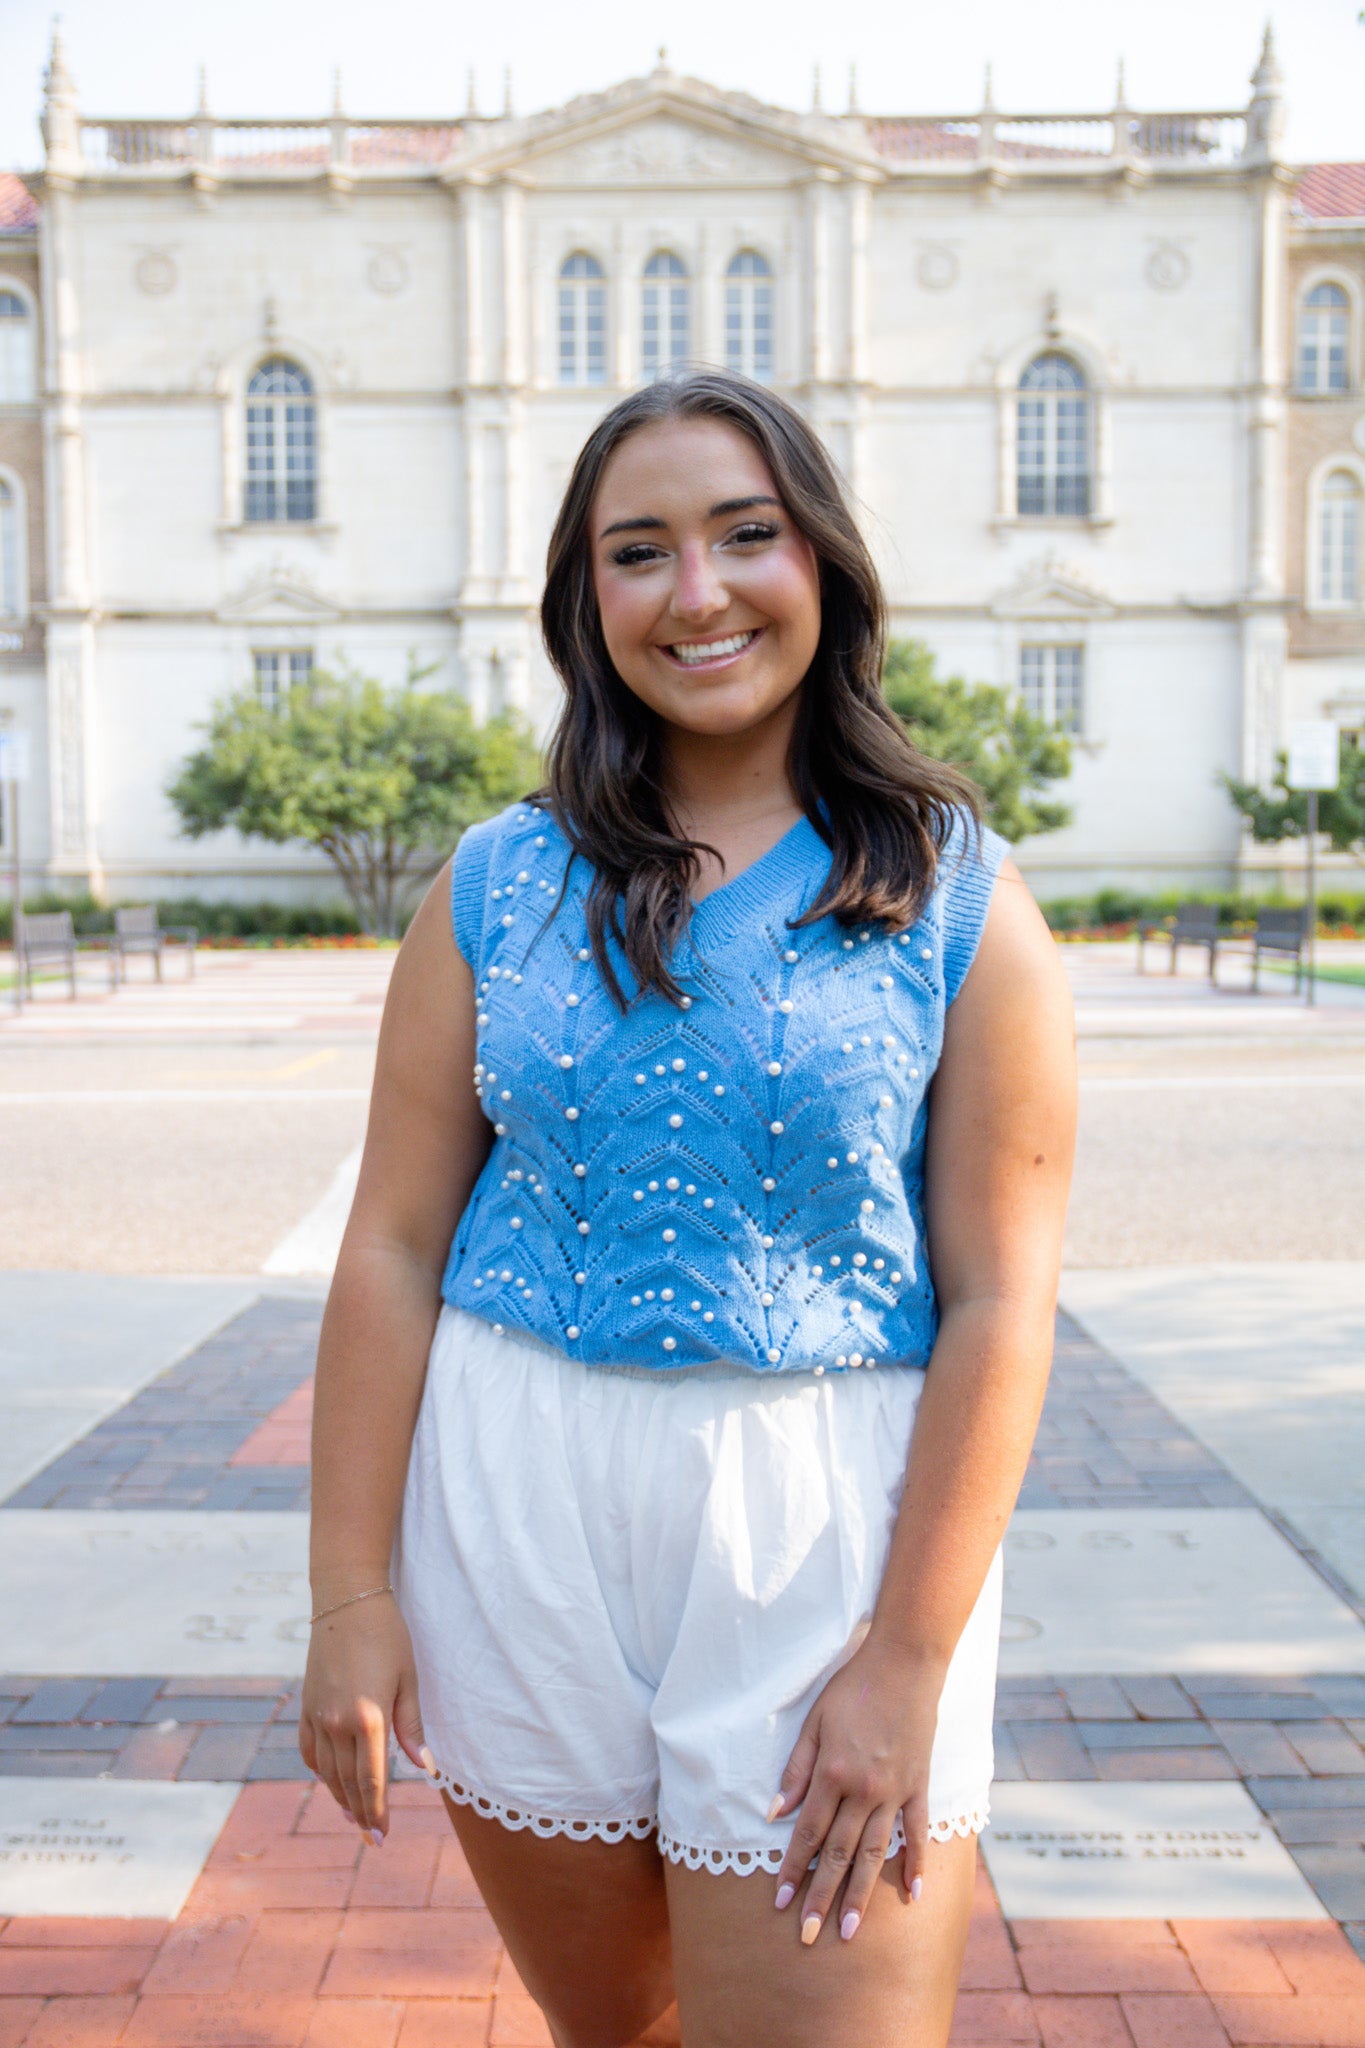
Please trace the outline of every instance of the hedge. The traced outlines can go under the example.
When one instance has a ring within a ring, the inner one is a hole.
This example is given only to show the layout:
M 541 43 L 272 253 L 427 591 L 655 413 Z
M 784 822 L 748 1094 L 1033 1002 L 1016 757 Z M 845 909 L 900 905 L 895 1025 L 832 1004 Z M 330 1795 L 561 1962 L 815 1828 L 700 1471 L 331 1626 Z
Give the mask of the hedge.
M 1088 896 L 1047 900 L 1039 905 L 1052 929 L 1060 933 L 1102 931 L 1119 934 L 1142 922 L 1173 917 L 1182 903 L 1195 902 L 1216 906 L 1220 928 L 1230 932 L 1253 924 L 1259 908 L 1295 907 L 1295 900 L 1281 894 L 1254 896 L 1231 891 L 1173 891 L 1150 895 L 1110 887 Z M 1365 932 L 1365 895 L 1330 891 L 1318 898 L 1318 929 L 1347 936 Z
M 209 902 L 193 897 L 157 899 L 156 907 L 161 925 L 194 925 L 203 940 L 264 940 L 353 937 L 360 934 L 360 923 L 351 908 L 263 901 L 252 903 Z M 26 915 L 70 909 L 77 933 L 86 937 L 113 931 L 113 907 L 100 905 L 92 896 L 46 892 L 25 898 Z M 12 939 L 12 906 L 7 903 L 0 905 L 0 938 L 7 943 Z

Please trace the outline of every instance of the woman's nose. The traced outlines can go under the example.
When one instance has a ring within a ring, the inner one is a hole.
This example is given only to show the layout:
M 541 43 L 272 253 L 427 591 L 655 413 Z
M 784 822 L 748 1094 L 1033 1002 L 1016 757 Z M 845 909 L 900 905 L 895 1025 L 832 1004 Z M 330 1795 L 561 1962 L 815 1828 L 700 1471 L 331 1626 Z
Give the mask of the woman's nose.
M 717 571 L 708 549 L 703 546 L 693 549 L 684 547 L 680 552 L 678 567 L 670 608 L 676 616 L 690 620 L 706 618 L 725 608 L 729 601 L 728 591 Z

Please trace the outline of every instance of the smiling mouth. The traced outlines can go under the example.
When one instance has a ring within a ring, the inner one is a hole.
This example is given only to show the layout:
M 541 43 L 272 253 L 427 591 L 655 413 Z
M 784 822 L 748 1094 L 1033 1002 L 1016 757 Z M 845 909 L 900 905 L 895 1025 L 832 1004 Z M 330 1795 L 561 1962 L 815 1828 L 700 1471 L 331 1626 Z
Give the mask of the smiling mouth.
M 668 644 L 664 650 L 674 661 L 687 668 L 697 668 L 730 660 L 745 652 L 757 639 L 763 629 L 751 629 L 743 632 L 712 640 Z

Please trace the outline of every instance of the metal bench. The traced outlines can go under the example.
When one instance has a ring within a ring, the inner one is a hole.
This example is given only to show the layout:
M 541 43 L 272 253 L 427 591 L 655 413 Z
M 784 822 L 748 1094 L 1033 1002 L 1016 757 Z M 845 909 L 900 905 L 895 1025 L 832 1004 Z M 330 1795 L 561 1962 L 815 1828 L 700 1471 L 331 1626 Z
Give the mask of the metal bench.
M 1243 940 L 1230 942 L 1230 951 L 1251 953 L 1252 965 L 1252 990 L 1259 993 L 1259 973 L 1263 954 L 1292 960 L 1294 967 L 1294 992 L 1299 993 L 1303 972 L 1303 957 L 1307 939 L 1307 911 L 1302 907 L 1258 910 L 1254 934 Z
M 113 948 L 120 976 L 126 979 L 127 959 L 134 954 L 148 954 L 153 958 L 156 980 L 162 980 L 162 951 L 169 942 L 177 942 L 187 948 L 189 978 L 195 974 L 197 926 L 161 927 L 155 906 L 131 906 L 116 909 Z
M 31 998 L 35 968 L 54 964 L 69 976 L 69 996 L 74 1000 L 77 995 L 77 955 L 80 950 L 105 952 L 109 962 L 110 986 L 117 986 L 117 965 L 110 940 L 103 937 L 77 938 L 70 911 L 25 914 L 22 924 L 22 952 L 21 971 L 26 992 Z
M 1202 947 L 1207 951 L 1209 978 L 1215 980 L 1217 952 L 1220 938 L 1217 906 L 1187 901 L 1178 907 L 1173 925 L 1162 921 L 1145 922 L 1139 926 L 1138 972 L 1144 972 L 1145 943 L 1150 939 L 1170 939 L 1169 974 L 1176 973 L 1178 949 L 1183 945 Z

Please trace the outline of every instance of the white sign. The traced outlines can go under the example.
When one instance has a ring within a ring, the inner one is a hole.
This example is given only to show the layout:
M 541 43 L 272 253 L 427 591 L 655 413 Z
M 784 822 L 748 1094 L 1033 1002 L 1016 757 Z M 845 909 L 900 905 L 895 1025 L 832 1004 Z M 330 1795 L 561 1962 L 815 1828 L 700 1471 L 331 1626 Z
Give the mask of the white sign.
M 1010 1782 L 992 1787 L 990 1823 L 979 1840 L 1006 1918 L 1150 1919 L 1187 1918 L 1310 1920 L 1327 1918 L 1324 1908 L 1256 1805 L 1240 1783 L 1184 1781 L 1174 1782 Z
M 1223 1672 L 1234 1673 L 1365 1672 L 1365 1626 L 1255 1509 L 1136 1509 L 1015 1511 L 1005 1537 L 1001 1669 L 1006 1674 Z
M 54 1675 L 171 1673 L 195 1676 L 297 1676 L 305 1670 L 311 1610 L 307 1562 L 308 1516 L 302 1512 L 7 1510 L 0 1514 L 0 1640 L 16 1670 Z
M 0 1914 L 171 1919 L 181 1910 L 240 1792 L 237 1784 L 7 1777 L 0 1831 Z
M 28 781 L 31 772 L 29 739 L 27 734 L 0 730 L 0 782 L 8 781 L 20 783 Z
M 1291 789 L 1303 791 L 1336 789 L 1339 781 L 1339 741 L 1336 724 L 1327 720 L 1304 720 L 1290 723 L 1286 785 Z

